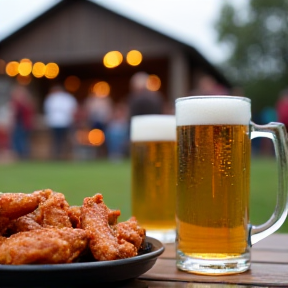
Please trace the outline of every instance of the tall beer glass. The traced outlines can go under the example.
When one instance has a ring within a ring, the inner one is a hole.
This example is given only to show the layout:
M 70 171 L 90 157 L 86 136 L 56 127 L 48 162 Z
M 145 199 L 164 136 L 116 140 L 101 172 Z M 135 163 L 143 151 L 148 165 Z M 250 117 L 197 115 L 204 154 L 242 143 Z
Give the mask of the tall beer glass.
M 196 96 L 176 99 L 177 145 L 177 170 L 176 209 L 177 243 L 177 268 L 193 273 L 213 275 L 222 274 L 232 274 L 246 271 L 250 266 L 250 246 L 276 231 L 284 222 L 287 215 L 287 136 L 283 123 L 272 123 L 263 126 L 257 125 L 250 121 L 251 115 L 251 106 L 250 99 L 242 97 L 222 96 Z M 273 215 L 265 224 L 258 226 L 252 226 L 249 222 L 250 149 L 251 139 L 257 137 L 267 137 L 273 140 L 278 166 L 278 195 L 276 208 Z
M 146 234 L 156 238 L 163 242 L 175 242 L 175 232 L 176 228 L 175 217 L 176 179 L 176 125 L 175 116 L 169 115 L 143 115 L 131 117 L 131 149 L 132 171 L 132 212 L 139 222 L 146 230 Z

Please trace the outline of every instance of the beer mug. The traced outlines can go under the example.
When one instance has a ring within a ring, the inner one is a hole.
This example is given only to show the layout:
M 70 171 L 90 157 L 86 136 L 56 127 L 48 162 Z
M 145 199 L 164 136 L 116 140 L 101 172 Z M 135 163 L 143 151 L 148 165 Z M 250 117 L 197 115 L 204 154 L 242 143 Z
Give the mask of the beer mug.
M 178 166 L 176 196 L 177 259 L 176 264 L 179 269 L 193 273 L 210 275 L 239 273 L 248 270 L 250 266 L 250 247 L 255 243 L 276 231 L 285 221 L 287 214 L 287 134 L 283 124 L 279 123 L 271 123 L 261 126 L 250 121 L 251 115 L 251 100 L 244 97 L 220 96 L 193 96 L 176 99 L 177 149 L 177 162 Z M 258 226 L 252 226 L 249 222 L 249 196 L 251 140 L 257 137 L 267 137 L 273 140 L 278 167 L 278 186 L 277 203 L 274 213 L 266 223 Z
M 169 115 L 142 115 L 132 117 L 131 122 L 130 136 L 131 140 L 132 183 L 132 214 L 136 217 L 138 221 L 146 230 L 146 234 L 159 240 L 165 243 L 175 242 L 176 229 L 175 216 L 176 180 L 176 125 L 175 116 Z

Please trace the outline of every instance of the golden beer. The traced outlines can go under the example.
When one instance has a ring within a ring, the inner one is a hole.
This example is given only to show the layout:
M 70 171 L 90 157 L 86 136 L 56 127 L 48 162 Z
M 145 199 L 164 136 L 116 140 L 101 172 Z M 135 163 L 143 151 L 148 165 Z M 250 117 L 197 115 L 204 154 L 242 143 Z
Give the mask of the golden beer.
M 202 274 L 225 274 L 242 272 L 248 269 L 250 264 L 250 250 L 248 242 L 249 226 L 249 193 L 250 171 L 250 138 L 249 125 L 251 116 L 249 99 L 241 97 L 205 96 L 181 98 L 176 101 L 177 143 L 176 216 L 177 238 L 176 244 L 177 248 L 177 267 L 182 270 Z
M 144 115 L 142 116 L 133 116 L 131 122 L 131 148 L 132 182 L 132 213 L 146 230 L 148 236 L 152 236 L 164 242 L 175 242 L 175 232 L 176 228 L 175 215 L 176 183 L 176 126 L 175 117 L 170 115 Z
M 250 146 L 249 129 L 247 125 L 190 125 L 190 126 L 177 126 L 177 137 L 179 144 L 177 150 L 179 162 L 177 188 L 178 193 L 176 209 L 178 233 L 178 249 L 187 255 L 197 258 L 220 258 L 237 257 L 246 252 L 248 235 L 247 236 L 249 199 L 250 165 Z
M 148 230 L 172 230 L 176 228 L 175 217 L 175 201 L 176 195 L 175 188 L 176 172 L 175 159 L 176 145 L 175 141 L 149 141 L 145 142 L 136 142 L 132 143 L 131 153 L 132 159 L 132 213 L 143 227 Z

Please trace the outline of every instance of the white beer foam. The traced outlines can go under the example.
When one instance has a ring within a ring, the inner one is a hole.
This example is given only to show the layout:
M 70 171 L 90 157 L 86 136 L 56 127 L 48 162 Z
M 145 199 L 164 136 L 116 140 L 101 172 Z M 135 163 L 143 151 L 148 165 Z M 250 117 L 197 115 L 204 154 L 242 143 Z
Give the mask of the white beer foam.
M 176 141 L 176 120 L 174 115 L 156 115 L 144 115 L 134 116 L 131 118 L 131 122 L 130 137 L 131 141 Z
M 186 97 L 180 98 L 176 100 L 176 118 L 177 126 L 192 125 L 206 125 L 213 124 L 220 125 L 224 124 L 237 125 L 248 125 L 251 118 L 251 104 L 249 99 L 243 97 L 215 96 L 197 96 L 193 97 Z

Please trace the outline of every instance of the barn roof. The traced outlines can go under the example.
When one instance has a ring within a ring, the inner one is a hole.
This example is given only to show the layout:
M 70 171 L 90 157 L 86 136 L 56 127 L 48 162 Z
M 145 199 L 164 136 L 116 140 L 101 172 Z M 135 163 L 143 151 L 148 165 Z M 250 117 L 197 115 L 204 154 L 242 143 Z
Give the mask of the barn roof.
M 87 0 L 63 0 L 58 3 L 42 13 L 36 17 L 16 31 L 7 37 L 0 41 L 0 51 L 7 45 L 11 42 L 18 38 L 23 34 L 27 32 L 31 28 L 40 25 L 41 21 L 49 19 L 53 15 L 58 12 L 64 10 L 75 2 L 85 2 L 88 6 L 89 4 L 91 9 L 99 9 L 105 13 L 109 12 L 119 17 L 124 18 L 132 24 L 130 25 L 137 25 L 138 27 L 145 28 L 145 30 L 149 30 L 154 36 L 160 37 L 163 39 L 181 47 L 181 48 L 187 55 L 191 56 L 190 58 L 193 63 L 198 62 L 197 65 L 202 66 L 210 73 L 220 82 L 227 86 L 231 86 L 230 85 L 226 78 L 219 72 L 217 68 L 212 65 L 201 53 L 192 46 L 180 40 L 176 39 L 170 35 L 165 34 L 159 31 L 154 27 L 148 26 L 127 16 L 122 14 L 103 6 L 98 3 Z M 87 52 L 86 56 L 89 54 Z

